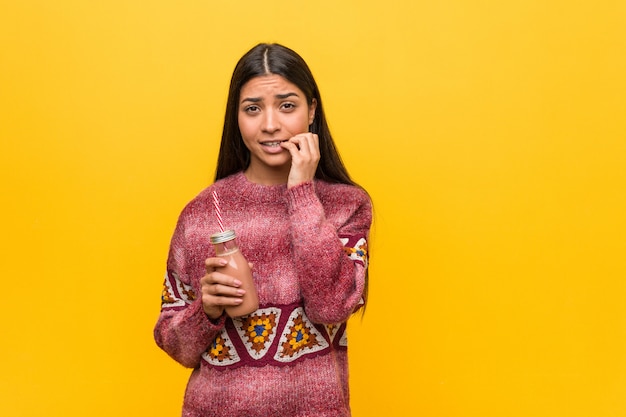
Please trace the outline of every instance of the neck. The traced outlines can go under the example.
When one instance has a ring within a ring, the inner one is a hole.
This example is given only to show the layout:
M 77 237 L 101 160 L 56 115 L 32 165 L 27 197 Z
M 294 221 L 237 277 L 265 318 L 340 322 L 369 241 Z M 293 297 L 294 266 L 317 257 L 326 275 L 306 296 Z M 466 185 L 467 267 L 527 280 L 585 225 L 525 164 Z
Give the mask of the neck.
M 251 165 L 244 171 L 244 174 L 249 181 L 255 183 L 263 185 L 279 185 L 287 183 L 290 167 L 290 166 L 272 169 L 266 169 L 260 170 Z

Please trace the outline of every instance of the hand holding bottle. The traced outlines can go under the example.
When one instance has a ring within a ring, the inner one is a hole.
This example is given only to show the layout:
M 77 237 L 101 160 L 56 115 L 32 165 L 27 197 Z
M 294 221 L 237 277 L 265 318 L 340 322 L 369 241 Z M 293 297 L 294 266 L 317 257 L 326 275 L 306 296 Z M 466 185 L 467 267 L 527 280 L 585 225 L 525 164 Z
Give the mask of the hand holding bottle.
M 245 290 L 241 288 L 242 284 L 238 279 L 224 273 L 223 267 L 227 265 L 228 261 L 220 256 L 206 259 L 205 263 L 206 273 L 200 280 L 203 308 L 208 317 L 214 320 L 220 317 L 223 313 L 226 306 L 239 306 L 243 301 Z
M 225 311 L 231 317 L 237 317 L 249 314 L 258 309 L 258 298 L 251 271 L 252 267 L 240 252 L 235 240 L 235 231 L 228 230 L 210 236 L 215 249 L 216 257 L 208 258 L 205 262 L 207 274 L 201 279 L 202 297 L 203 307 L 206 314 L 213 319 L 217 319 Z

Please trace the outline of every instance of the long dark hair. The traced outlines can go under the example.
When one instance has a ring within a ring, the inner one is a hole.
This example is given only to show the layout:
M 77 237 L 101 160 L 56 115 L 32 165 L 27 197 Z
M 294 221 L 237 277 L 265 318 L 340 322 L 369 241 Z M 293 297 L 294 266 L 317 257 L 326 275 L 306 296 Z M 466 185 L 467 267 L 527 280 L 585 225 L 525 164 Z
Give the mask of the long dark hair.
M 314 177 L 329 182 L 358 186 L 350 177 L 343 163 L 335 145 L 327 123 L 319 90 L 312 74 L 306 62 L 294 51 L 279 44 L 270 44 L 262 43 L 252 48 L 240 59 L 235 68 L 231 80 L 228 96 L 223 129 L 215 176 L 216 181 L 246 169 L 250 162 L 250 153 L 243 142 L 238 123 L 238 113 L 241 88 L 254 77 L 272 74 L 279 75 L 298 87 L 305 94 L 309 107 L 315 99 L 317 104 L 315 116 L 310 128 L 310 132 L 317 134 L 319 139 L 320 153 L 320 160 Z M 363 299 L 367 302 L 369 272 L 366 270 L 365 285 Z
M 235 68 L 231 80 L 227 102 L 223 131 L 215 176 L 216 181 L 238 172 L 246 169 L 250 162 L 250 153 L 244 144 L 238 125 L 238 109 L 241 89 L 250 80 L 255 77 L 272 74 L 279 75 L 298 87 L 305 94 L 309 107 L 315 99 L 317 105 L 314 119 L 309 131 L 318 135 L 320 150 L 320 160 L 316 171 L 315 178 L 330 182 L 357 185 L 351 179 L 344 165 L 336 148 L 327 123 L 319 90 L 312 74 L 306 62 L 294 51 L 279 44 L 270 44 L 262 43 L 252 48 L 240 59 Z

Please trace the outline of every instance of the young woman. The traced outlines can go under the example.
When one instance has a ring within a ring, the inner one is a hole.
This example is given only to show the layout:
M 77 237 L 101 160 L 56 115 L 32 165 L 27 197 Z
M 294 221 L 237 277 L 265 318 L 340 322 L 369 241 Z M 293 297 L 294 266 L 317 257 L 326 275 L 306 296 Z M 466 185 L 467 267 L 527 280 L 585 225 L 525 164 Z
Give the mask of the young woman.
M 238 61 L 231 80 L 215 182 L 189 203 L 181 214 L 171 242 L 160 316 L 155 328 L 155 338 L 158 345 L 179 363 L 193 369 L 186 391 L 183 407 L 183 416 L 350 416 L 349 402 L 346 323 L 353 313 L 363 306 L 367 291 L 367 241 L 372 218 L 372 208 L 368 194 L 351 180 L 337 152 L 326 121 L 318 88 L 306 63 L 294 51 L 277 44 L 259 44 Z M 241 252 L 253 266 L 253 277 L 259 300 L 259 309 L 247 316 L 231 318 L 225 314 L 225 307 L 240 305 L 244 293 L 239 280 L 220 271 L 225 262 L 216 255 L 208 237 L 220 230 L 213 206 L 213 192 L 218 195 L 224 224 L 236 231 Z

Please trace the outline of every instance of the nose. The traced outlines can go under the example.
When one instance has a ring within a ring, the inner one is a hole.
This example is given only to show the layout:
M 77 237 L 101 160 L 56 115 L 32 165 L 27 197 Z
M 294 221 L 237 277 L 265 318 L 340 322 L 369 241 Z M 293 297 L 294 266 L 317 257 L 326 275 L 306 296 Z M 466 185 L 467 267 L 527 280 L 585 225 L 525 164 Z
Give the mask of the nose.
M 273 133 L 279 130 L 281 128 L 279 115 L 275 111 L 269 110 L 264 113 L 264 117 L 262 125 L 262 130 L 267 133 Z

